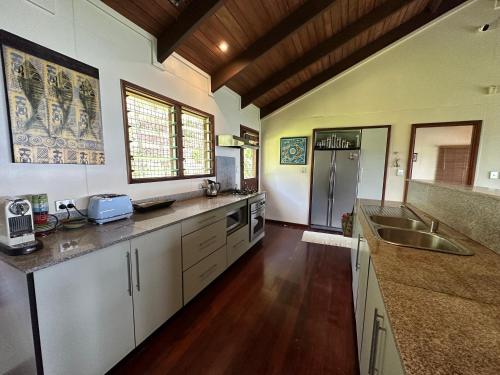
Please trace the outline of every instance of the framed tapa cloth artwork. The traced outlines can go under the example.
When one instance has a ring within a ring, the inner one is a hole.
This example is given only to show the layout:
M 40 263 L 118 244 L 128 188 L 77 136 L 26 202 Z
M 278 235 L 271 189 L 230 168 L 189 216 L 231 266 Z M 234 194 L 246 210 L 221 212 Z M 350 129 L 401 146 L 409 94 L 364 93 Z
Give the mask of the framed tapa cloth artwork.
M 280 164 L 291 165 L 305 165 L 307 162 L 307 137 L 287 137 L 285 138 L 280 138 Z
M 63 164 L 105 164 L 99 88 L 99 71 L 95 68 L 0 29 L 0 39 L 6 97 L 10 130 L 13 162 L 20 163 Z

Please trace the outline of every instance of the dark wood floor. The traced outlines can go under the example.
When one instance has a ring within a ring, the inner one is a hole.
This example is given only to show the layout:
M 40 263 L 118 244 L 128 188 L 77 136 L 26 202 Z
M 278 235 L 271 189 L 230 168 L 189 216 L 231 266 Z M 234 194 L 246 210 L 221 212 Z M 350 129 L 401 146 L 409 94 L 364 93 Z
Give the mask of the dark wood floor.
M 261 244 L 251 250 L 197 297 L 112 370 L 112 374 L 333 374 L 357 374 L 357 363 L 351 287 L 350 252 L 346 249 L 300 242 L 303 230 L 271 224 L 266 228 L 266 237 Z

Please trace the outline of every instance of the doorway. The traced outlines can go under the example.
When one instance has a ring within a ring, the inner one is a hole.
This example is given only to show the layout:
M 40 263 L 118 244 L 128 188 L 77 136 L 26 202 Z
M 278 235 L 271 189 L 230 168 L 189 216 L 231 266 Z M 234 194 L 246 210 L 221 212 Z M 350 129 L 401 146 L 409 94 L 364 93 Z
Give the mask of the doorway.
M 240 188 L 243 190 L 247 190 L 258 191 L 259 185 L 258 177 L 259 171 L 259 149 L 242 148 L 240 152 Z M 240 136 L 252 141 L 258 145 L 259 143 L 259 132 L 253 129 L 240 125 Z
M 473 185 L 482 123 L 481 121 L 464 121 L 462 122 L 455 122 L 420 124 L 413 124 L 411 133 L 406 183 L 405 184 L 405 201 L 408 188 L 408 180 L 426 180 L 454 184 Z

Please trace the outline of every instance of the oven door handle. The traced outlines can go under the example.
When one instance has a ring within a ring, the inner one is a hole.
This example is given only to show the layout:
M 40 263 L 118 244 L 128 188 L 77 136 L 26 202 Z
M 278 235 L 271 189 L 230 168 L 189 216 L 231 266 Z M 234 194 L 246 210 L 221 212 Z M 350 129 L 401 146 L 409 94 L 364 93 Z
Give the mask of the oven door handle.
M 226 214 L 227 218 L 229 216 L 231 216 L 240 212 L 240 209 L 236 209 L 236 210 L 231 211 L 227 213 Z

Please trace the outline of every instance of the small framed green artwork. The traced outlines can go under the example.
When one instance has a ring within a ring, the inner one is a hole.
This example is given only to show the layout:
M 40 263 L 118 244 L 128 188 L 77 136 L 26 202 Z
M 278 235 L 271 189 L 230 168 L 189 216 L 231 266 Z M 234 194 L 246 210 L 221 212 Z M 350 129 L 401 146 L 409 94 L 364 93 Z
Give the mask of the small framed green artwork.
M 284 138 L 280 138 L 280 164 L 287 165 L 306 165 L 307 161 L 307 137 L 286 137 Z

